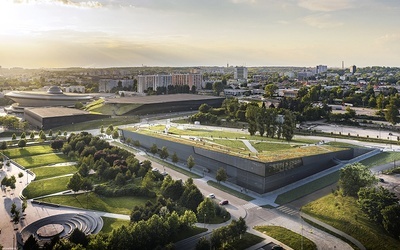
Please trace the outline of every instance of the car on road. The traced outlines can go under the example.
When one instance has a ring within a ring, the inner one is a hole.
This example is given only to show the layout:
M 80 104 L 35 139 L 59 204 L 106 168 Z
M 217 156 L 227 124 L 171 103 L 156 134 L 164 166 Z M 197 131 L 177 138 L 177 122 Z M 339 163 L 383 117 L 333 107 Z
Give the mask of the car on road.
M 212 193 L 208 195 L 209 198 L 214 199 L 215 199 L 215 195 Z
M 223 200 L 219 202 L 219 205 L 228 205 L 229 203 L 229 201 L 227 200 Z

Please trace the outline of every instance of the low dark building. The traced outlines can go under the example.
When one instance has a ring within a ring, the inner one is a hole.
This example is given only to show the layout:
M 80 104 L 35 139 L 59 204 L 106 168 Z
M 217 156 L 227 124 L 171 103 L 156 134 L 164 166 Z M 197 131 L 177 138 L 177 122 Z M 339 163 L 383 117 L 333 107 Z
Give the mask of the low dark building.
M 208 96 L 203 95 L 187 94 L 171 94 L 167 95 L 162 95 L 140 96 L 132 97 L 112 98 L 106 99 L 106 103 L 115 105 L 117 109 L 119 104 L 134 104 L 138 106 L 132 110 L 124 115 L 141 115 L 161 113 L 177 112 L 188 111 L 197 111 L 200 106 L 205 103 L 212 107 L 217 108 L 221 107 L 222 104 L 225 99 L 224 97 Z
M 101 119 L 111 117 L 103 115 L 93 114 L 86 111 L 71 108 L 55 107 L 49 107 L 47 108 L 29 108 L 24 110 L 24 119 L 30 124 L 35 127 L 39 129 L 50 129 L 55 127 L 88 121 Z
M 210 172 L 215 174 L 220 167 L 224 168 L 228 176 L 228 181 L 236 184 L 242 187 L 261 194 L 272 191 L 279 188 L 337 165 L 336 160 L 348 160 L 370 151 L 370 149 L 354 148 L 344 148 L 342 150 L 315 155 L 294 158 L 269 162 L 265 162 L 255 159 L 245 158 L 203 148 L 167 140 L 126 130 L 121 130 L 121 138 L 126 139 L 130 138 L 134 141 L 139 140 L 141 146 L 148 149 L 155 143 L 160 148 L 166 146 L 169 152 L 176 152 L 179 158 L 184 162 L 191 155 L 193 156 L 197 165 L 203 167 L 205 172 Z

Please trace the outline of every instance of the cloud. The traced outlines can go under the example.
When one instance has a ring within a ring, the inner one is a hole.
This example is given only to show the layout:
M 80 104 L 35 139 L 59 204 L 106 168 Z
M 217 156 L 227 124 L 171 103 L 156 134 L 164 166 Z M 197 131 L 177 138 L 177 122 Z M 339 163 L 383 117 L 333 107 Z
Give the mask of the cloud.
M 355 0 L 334 0 L 336 1 L 328 0 L 298 0 L 298 6 L 313 11 L 319 11 L 328 12 L 346 9 L 353 8 L 353 1 Z
M 310 26 L 315 27 L 322 29 L 329 28 L 333 28 L 338 27 L 343 25 L 343 23 L 341 22 L 336 21 L 332 20 L 332 16 L 329 14 L 319 14 L 315 15 L 311 15 L 304 18 L 303 19 L 304 22 Z
M 19 4 L 55 4 L 67 6 L 85 8 L 100 8 L 104 6 L 99 2 L 97 1 L 82 1 L 64 0 L 15 0 L 12 2 Z

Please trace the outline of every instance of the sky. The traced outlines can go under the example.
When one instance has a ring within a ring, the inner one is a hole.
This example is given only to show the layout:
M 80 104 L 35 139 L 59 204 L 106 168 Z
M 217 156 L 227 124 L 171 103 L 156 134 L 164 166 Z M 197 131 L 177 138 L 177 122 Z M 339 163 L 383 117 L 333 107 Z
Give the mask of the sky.
M 374 66 L 385 66 L 400 67 L 400 0 L 395 0 L 0 0 L 0 65 L 4 68 L 18 67 L 31 68 L 96 67 L 176 66 L 260 66 L 298 66 L 312 67 L 318 65 L 325 65 L 329 67 L 341 67 L 343 61 L 346 68 L 352 65 L 359 67 Z

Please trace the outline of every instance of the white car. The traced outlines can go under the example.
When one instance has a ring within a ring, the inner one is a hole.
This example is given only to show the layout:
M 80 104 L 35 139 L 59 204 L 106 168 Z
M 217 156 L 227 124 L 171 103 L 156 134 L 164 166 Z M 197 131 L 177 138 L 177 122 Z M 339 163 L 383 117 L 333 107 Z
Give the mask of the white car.
M 214 199 L 215 197 L 216 196 L 212 193 L 208 195 L 209 198 Z

